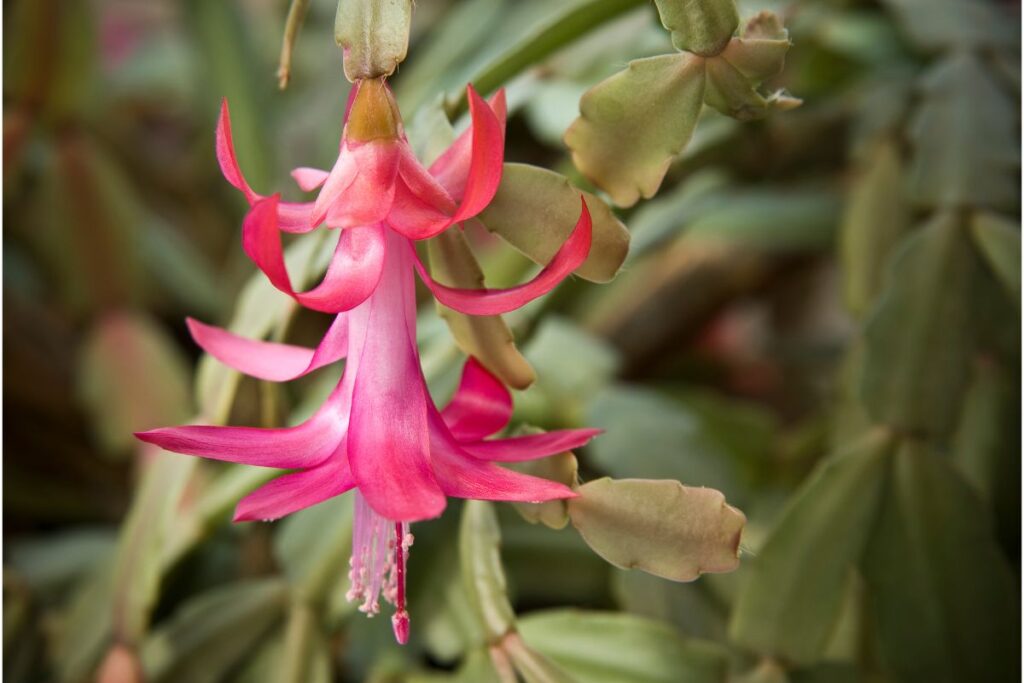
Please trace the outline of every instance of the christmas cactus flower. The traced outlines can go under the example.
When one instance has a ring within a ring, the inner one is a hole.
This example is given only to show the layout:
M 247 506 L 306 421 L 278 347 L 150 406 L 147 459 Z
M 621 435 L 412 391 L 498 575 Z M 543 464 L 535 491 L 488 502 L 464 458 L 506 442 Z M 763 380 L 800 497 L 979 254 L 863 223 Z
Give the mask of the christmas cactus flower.
M 298 168 L 291 173 L 303 190 L 320 190 L 315 201 L 306 203 L 281 202 L 276 196 L 264 197 L 253 190 L 242 175 L 234 152 L 227 102 L 222 108 L 217 131 L 217 156 L 226 180 L 244 193 L 254 212 L 262 205 L 274 206 L 273 216 L 244 222 L 243 243 L 246 252 L 276 287 L 310 309 L 333 313 L 349 310 L 371 295 L 381 275 L 389 233 L 401 237 L 396 243 L 429 238 L 480 213 L 494 197 L 502 176 L 505 115 L 504 91 L 499 91 L 489 107 L 469 85 L 467 89 L 472 125 L 427 169 L 417 160 L 406 138 L 398 109 L 388 85 L 382 79 L 357 82 L 352 90 L 337 162 L 330 172 L 309 168 Z M 487 315 L 509 312 L 548 292 L 588 258 L 591 240 L 591 219 L 581 196 L 581 216 L 573 232 L 543 270 L 529 283 L 503 290 L 470 290 L 448 287 L 434 281 L 414 251 L 414 264 L 422 279 L 442 304 L 466 314 Z M 304 233 L 322 225 L 339 231 L 338 243 L 323 282 L 308 292 L 295 292 L 283 259 L 280 232 Z
M 322 187 L 316 201 L 300 205 L 258 195 L 246 183 L 235 160 L 226 105 L 218 126 L 217 153 L 224 173 L 252 204 L 243 224 L 243 247 L 274 285 L 308 307 L 337 314 L 317 349 L 252 340 L 190 319 L 189 327 L 199 346 L 221 361 L 257 379 L 289 381 L 345 357 L 343 378 L 315 415 L 297 427 L 277 429 L 241 427 L 191 426 L 151 430 L 136 436 L 167 450 L 219 460 L 291 470 L 248 495 L 237 505 L 235 521 L 276 519 L 355 488 L 356 492 L 350 597 L 368 614 L 378 613 L 380 597 L 396 605 L 392 623 L 398 641 L 407 641 L 409 625 L 405 596 L 405 565 L 412 538 L 408 524 L 440 515 L 448 497 L 531 502 L 574 497 L 573 490 L 559 483 L 521 474 L 494 464 L 545 457 L 582 446 L 598 432 L 590 428 L 490 439 L 509 423 L 512 404 L 508 390 L 473 357 L 467 361 L 459 388 L 447 406 L 439 411 L 428 393 L 416 344 L 415 272 L 444 305 L 476 316 L 508 312 L 549 291 L 588 257 L 592 224 L 584 201 L 577 227 L 543 270 L 528 284 L 501 290 L 449 288 L 433 281 L 415 251 L 414 240 L 428 238 L 479 213 L 493 197 L 501 177 L 505 106 L 500 92 L 490 106 L 469 89 L 472 126 L 427 170 L 411 154 L 391 92 L 382 80 L 356 84 L 337 164 L 330 173 L 300 168 L 293 175 L 304 188 Z M 294 292 L 283 260 L 280 231 L 305 232 L 321 225 L 340 231 L 338 244 L 322 284 L 308 292 Z

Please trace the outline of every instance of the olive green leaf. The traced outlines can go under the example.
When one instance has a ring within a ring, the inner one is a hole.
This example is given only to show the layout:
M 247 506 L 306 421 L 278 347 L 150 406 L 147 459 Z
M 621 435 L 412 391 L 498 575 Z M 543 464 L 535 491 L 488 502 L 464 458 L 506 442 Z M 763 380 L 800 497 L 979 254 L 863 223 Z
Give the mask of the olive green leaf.
M 876 422 L 900 429 L 931 434 L 944 434 L 954 426 L 968 374 L 982 310 L 976 295 L 988 276 L 975 250 L 963 218 L 954 213 L 941 213 L 908 237 L 894 255 L 887 273 L 886 288 L 865 325 L 864 365 L 860 388 L 861 397 L 869 414 Z
M 522 473 L 558 482 L 573 488 L 577 483 L 578 464 L 575 456 L 569 451 L 540 459 L 508 464 L 513 469 Z M 514 507 L 524 519 L 532 524 L 540 523 L 555 530 L 564 528 L 569 522 L 567 502 L 564 498 L 537 503 L 513 503 Z M 539 429 L 525 426 L 517 433 L 524 434 L 537 434 L 544 432 Z
M 632 206 L 640 197 L 649 198 L 655 194 L 674 156 L 680 152 L 690 139 L 700 113 L 705 90 L 704 59 L 691 54 L 679 53 L 631 61 L 628 68 L 593 87 L 580 100 L 581 115 L 566 132 L 565 139 L 578 169 L 605 191 L 621 206 Z
M 756 83 L 760 82 L 781 72 L 784 65 L 785 57 L 791 45 L 787 31 L 775 13 L 762 11 L 748 20 L 739 36 L 729 41 L 720 57 L 728 62 L 745 77 Z
M 581 195 L 585 198 L 592 221 L 592 239 L 589 257 L 574 273 L 580 277 L 595 282 L 607 282 L 613 278 L 625 259 L 629 245 L 629 233 L 607 205 L 594 195 L 574 188 L 564 176 L 549 170 L 525 164 L 506 163 L 496 196 L 479 217 L 486 227 L 538 264 L 547 264 L 574 228 L 581 214 Z
M 507 385 L 516 389 L 525 389 L 537 378 L 532 368 L 516 347 L 512 333 L 500 315 L 480 316 L 466 315 L 437 303 L 438 312 L 446 321 L 458 346 L 468 355 L 473 356 Z M 427 243 L 432 277 L 442 284 L 464 288 L 482 288 L 484 284 L 484 275 L 464 236 L 460 231 L 448 230 L 431 239 Z
M 885 266 L 895 246 L 908 231 L 911 218 L 903 180 L 905 171 L 895 142 L 886 140 L 876 145 L 868 152 L 861 171 L 851 188 L 841 228 L 840 239 L 844 293 L 847 307 L 858 316 L 866 313 L 881 289 Z
M 655 0 L 662 23 L 666 29 L 670 31 L 673 44 L 676 48 L 704 56 L 713 56 L 719 54 L 732 36 L 739 23 L 739 18 L 734 0 Z
M 915 151 L 909 177 L 910 194 L 916 204 L 932 208 L 952 208 L 973 207 L 1012 210 L 1019 200 L 1018 191 L 1019 150 L 1016 145 L 1007 143 L 1018 138 L 1018 110 L 1010 96 L 1006 93 L 980 58 L 968 52 L 959 52 L 940 61 L 922 80 L 923 99 L 913 116 L 908 132 Z
M 675 683 L 679 681 L 716 683 L 724 679 L 728 667 L 727 654 L 723 648 L 710 642 L 684 639 L 666 624 L 632 615 L 562 609 L 531 613 L 520 620 L 519 629 L 524 640 L 537 652 L 547 657 L 577 681 L 589 683 Z
M 459 535 L 459 551 L 462 576 L 471 603 L 490 644 L 496 643 L 515 626 L 515 613 L 507 597 L 505 577 L 500 554 L 500 528 L 492 504 L 486 501 L 468 500 L 464 503 Z
M 767 96 L 760 94 L 753 83 L 722 56 L 706 60 L 706 76 L 705 103 L 726 115 L 741 120 L 751 120 L 764 117 L 773 110 L 788 110 L 800 106 L 801 100 L 791 97 L 783 91 L 778 91 Z
M 732 616 L 730 635 L 736 642 L 767 656 L 774 656 L 805 665 L 814 663 L 821 657 L 833 626 L 838 618 L 847 578 L 859 560 L 876 515 L 892 448 L 891 440 L 883 431 L 869 434 L 834 457 L 822 463 L 788 504 L 770 535 L 751 561 Z
M 1021 302 L 1021 235 L 1019 225 L 999 215 L 981 212 L 974 215 L 971 224 L 972 235 L 985 261 L 1013 299 L 1019 310 Z
M 723 495 L 715 489 L 687 487 L 675 481 L 635 479 L 613 480 L 607 477 L 584 484 L 577 489 L 578 497 L 569 500 L 569 513 L 572 523 L 595 552 L 613 565 L 628 569 L 636 568 L 675 581 L 695 580 L 701 573 L 732 571 L 739 565 L 738 551 L 741 532 L 746 521 L 743 514 L 726 503 Z
M 346 77 L 351 81 L 389 76 L 406 57 L 413 4 L 413 0 L 338 0 L 335 24 L 335 40 L 344 52 L 344 69 Z
M 1020 676 L 1020 644 L 1019 583 L 996 543 L 989 518 L 976 495 L 954 470 L 948 460 L 919 442 L 908 442 L 893 460 L 890 482 L 884 495 L 876 527 L 867 546 L 862 568 L 867 582 L 884 661 L 901 680 L 924 680 L 937 682 L 1017 680 Z

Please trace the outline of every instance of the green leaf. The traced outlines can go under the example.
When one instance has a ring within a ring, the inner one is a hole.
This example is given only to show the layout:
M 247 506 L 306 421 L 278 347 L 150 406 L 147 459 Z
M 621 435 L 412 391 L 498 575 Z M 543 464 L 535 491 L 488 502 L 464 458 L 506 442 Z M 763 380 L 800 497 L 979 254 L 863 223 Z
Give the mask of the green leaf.
M 734 0 L 655 0 L 662 23 L 667 30 L 671 31 L 673 45 L 679 49 L 705 56 L 714 56 L 721 52 L 739 25 L 739 18 Z
M 338 0 L 335 24 L 335 40 L 344 52 L 344 72 L 349 81 L 378 78 L 391 75 L 405 58 L 407 52 L 413 4 L 412 0 Z
M 110 314 L 100 320 L 84 341 L 79 362 L 78 394 L 90 414 L 101 443 L 109 453 L 126 453 L 136 442 L 133 432 L 185 422 L 191 415 L 191 389 L 189 385 L 189 369 L 184 357 L 173 341 L 156 322 L 144 314 L 119 312 Z
M 530 66 L 542 60 L 591 30 L 642 4 L 641 0 L 577 0 L 572 3 L 566 3 L 564 10 L 517 41 L 510 48 L 491 60 L 469 80 L 480 93 L 488 93 L 500 87 Z M 452 119 L 465 111 L 467 104 L 464 92 L 447 109 Z
M 592 242 L 588 258 L 574 273 L 580 277 L 595 282 L 607 282 L 613 278 L 625 259 L 629 246 L 629 233 L 607 205 L 595 195 L 577 189 L 562 175 L 549 170 L 525 164 L 507 163 L 504 167 L 501 183 L 493 200 L 479 216 L 483 224 L 536 263 L 546 265 L 572 232 L 581 214 L 581 197 L 585 197 L 592 221 Z
M 619 206 L 632 206 L 640 197 L 649 198 L 656 193 L 673 157 L 681 152 L 692 135 L 701 109 L 705 91 L 705 59 L 687 54 L 673 54 L 632 61 L 627 69 L 600 83 L 586 93 L 580 101 L 581 116 L 567 130 L 565 139 L 577 168 L 597 185 L 609 193 Z
M 899 679 L 936 682 L 1017 680 L 1020 676 L 1020 644 L 1019 582 L 995 542 L 989 520 L 975 494 L 952 469 L 946 458 L 920 444 L 908 442 L 893 461 L 891 480 L 884 496 L 878 521 L 866 550 L 863 569 L 870 592 L 883 658 Z
M 256 581 L 241 582 L 213 589 L 190 599 L 182 605 L 172 617 L 145 641 L 141 654 L 147 681 L 155 683 L 186 681 L 193 683 L 215 683 L 222 680 L 227 671 L 245 656 L 280 618 L 286 605 L 287 591 L 285 584 L 275 578 Z
M 60 626 L 54 638 L 53 653 L 58 681 L 85 681 L 93 672 L 105 648 L 109 646 L 112 627 L 112 605 L 114 589 L 112 574 L 114 560 L 110 558 L 99 565 L 81 584 L 62 616 Z
M 864 315 L 874 302 L 882 286 L 884 269 L 895 246 L 909 230 L 911 218 L 903 180 L 905 173 L 896 142 L 885 140 L 871 149 L 850 191 L 842 222 L 840 246 L 844 283 L 844 294 L 848 308 L 857 315 Z
M 983 283 L 983 267 L 975 251 L 963 219 L 953 213 L 941 213 L 906 239 L 894 255 L 887 273 L 886 289 L 866 322 L 864 366 L 860 389 L 862 399 L 869 414 L 875 421 L 898 429 L 935 434 L 945 434 L 954 425 L 968 377 L 980 313 L 976 292 Z
M 615 571 L 612 578 L 613 586 L 612 590 L 618 604 L 627 612 L 673 625 L 682 635 L 724 642 L 726 633 L 727 606 L 717 598 L 703 581 L 684 583 L 673 582 L 641 572 Z
M 789 503 L 770 535 L 751 561 L 732 616 L 730 635 L 734 641 L 763 655 L 777 657 L 803 665 L 812 664 L 820 659 L 839 613 L 848 575 L 859 560 L 876 516 L 892 448 L 890 438 L 881 431 L 870 434 L 819 466 Z
M 548 657 L 576 680 L 588 683 L 676 683 L 680 681 L 718 683 L 724 680 L 728 668 L 727 653 L 718 645 L 708 642 L 683 640 L 671 627 L 661 623 L 631 615 L 571 610 L 552 610 L 532 613 L 520 619 L 519 630 L 524 640 L 537 652 Z
M 353 515 L 352 496 L 337 496 L 331 499 L 307 509 L 294 513 L 281 522 L 281 527 L 274 540 L 274 552 L 277 562 L 283 569 L 293 592 L 293 598 L 312 605 L 322 604 L 331 590 L 347 591 L 347 581 L 341 577 L 346 577 L 351 546 Z
M 954 209 L 968 207 L 1014 210 L 1019 201 L 1018 173 L 1020 166 L 1019 150 L 1006 142 L 1017 138 L 1019 114 L 1018 108 L 979 57 L 967 52 L 959 52 L 941 60 L 922 80 L 923 97 L 907 130 L 915 151 L 909 177 L 910 195 L 915 203 L 925 207 Z M 935 14 L 933 9 L 924 14 Z
M 762 11 L 748 20 L 740 36 L 729 41 L 720 56 L 728 62 L 745 77 L 756 84 L 781 72 L 783 68 L 785 57 L 791 45 L 787 32 L 776 15 L 767 11 Z
M 516 347 L 512 333 L 500 315 L 474 316 L 464 314 L 437 303 L 438 312 L 446 321 L 459 348 L 465 353 L 476 358 L 505 384 L 516 389 L 525 389 L 537 378 L 532 368 Z M 484 288 L 484 275 L 462 231 L 448 230 L 427 241 L 432 276 L 444 285 L 464 288 Z
M 500 555 L 500 529 L 491 502 L 468 499 L 464 504 L 459 535 L 459 551 L 463 580 L 471 602 L 489 643 L 496 643 L 514 627 L 515 615 L 507 596 L 506 583 Z
M 726 115 L 742 121 L 758 119 L 767 115 L 774 110 L 787 110 L 800 106 L 801 100 L 789 96 L 783 91 L 778 91 L 767 96 L 761 95 L 752 82 L 723 57 L 707 58 L 705 68 L 707 81 L 704 96 L 705 103 Z
M 974 215 L 971 224 L 972 235 L 981 254 L 995 275 L 1013 299 L 1019 310 L 1021 303 L 1021 235 L 1019 225 L 998 215 L 983 212 Z
M 687 487 L 675 481 L 634 479 L 614 480 L 606 477 L 580 486 L 577 490 L 579 496 L 568 501 L 571 522 L 595 552 L 615 566 L 627 569 L 637 568 L 652 574 L 677 581 L 690 581 L 707 572 L 717 573 L 735 570 L 739 563 L 739 540 L 746 519 L 742 513 L 728 505 L 721 493 L 712 489 Z
M 529 646 L 518 633 L 511 633 L 502 641 L 502 649 L 508 656 L 516 671 L 525 683 L 576 683 L 576 679 L 568 674 L 551 660 L 547 657 Z
M 326 638 L 315 610 L 306 604 L 293 602 L 289 612 L 281 655 L 274 676 L 271 680 L 275 683 L 329 683 L 333 680 L 331 658 Z

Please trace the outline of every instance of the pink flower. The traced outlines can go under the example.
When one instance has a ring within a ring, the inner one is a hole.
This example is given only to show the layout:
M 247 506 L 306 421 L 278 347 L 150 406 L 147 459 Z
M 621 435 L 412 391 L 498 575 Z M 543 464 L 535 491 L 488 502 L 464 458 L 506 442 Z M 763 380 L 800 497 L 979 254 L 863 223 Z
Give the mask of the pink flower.
M 576 230 L 546 267 L 530 283 L 505 290 L 462 290 L 433 283 L 417 255 L 412 240 L 429 237 L 480 212 L 495 193 L 501 172 L 505 99 L 499 94 L 490 107 L 469 89 L 473 127 L 427 170 L 412 156 L 387 85 L 373 80 L 357 86 L 337 163 L 330 173 L 300 168 L 293 174 L 304 187 L 323 186 L 315 203 L 290 204 L 256 194 L 243 179 L 233 155 L 226 105 L 218 129 L 217 153 L 226 177 L 246 194 L 252 206 L 243 225 L 243 247 L 276 286 L 309 307 L 338 314 L 316 349 L 246 339 L 190 319 L 192 336 L 204 350 L 228 365 L 257 378 L 285 382 L 347 357 L 343 379 L 315 415 L 299 426 L 282 429 L 188 426 L 140 432 L 138 438 L 172 451 L 226 461 L 292 470 L 246 496 L 236 507 L 235 521 L 275 519 L 355 488 L 357 492 L 350 595 L 369 614 L 378 612 L 380 595 L 396 606 L 393 624 L 397 640 L 406 642 L 409 624 L 405 606 L 405 564 L 412 538 L 408 523 L 439 516 L 448 497 L 535 502 L 572 497 L 574 491 L 559 483 L 520 474 L 495 464 L 550 456 L 586 444 L 599 430 L 579 429 L 500 439 L 489 438 L 507 426 L 513 408 L 509 391 L 474 359 L 467 360 L 458 390 L 444 410 L 438 410 L 427 391 L 416 346 L 415 271 L 444 305 L 475 315 L 507 312 L 550 290 L 585 260 L 590 246 L 590 218 L 584 203 Z M 304 232 L 321 223 L 341 230 L 334 257 L 322 284 L 305 294 L 293 291 L 281 252 L 280 231 Z
M 234 153 L 227 102 L 223 105 L 217 131 L 217 154 L 224 176 L 248 198 L 254 212 L 263 204 L 273 205 L 276 221 L 264 216 L 263 220 L 246 220 L 243 230 L 243 246 L 250 257 L 276 287 L 309 308 L 332 313 L 349 310 L 369 297 L 380 277 L 389 230 L 409 240 L 426 239 L 479 214 L 493 198 L 502 177 L 505 107 L 504 91 L 499 91 L 489 107 L 471 87 L 467 87 L 472 125 L 426 170 L 416 158 L 404 134 L 401 119 L 389 87 L 381 80 L 359 81 L 353 89 L 337 162 L 330 172 L 298 167 L 291 173 L 303 190 L 321 189 L 315 202 L 293 203 L 255 193 L 242 175 Z M 548 264 L 531 282 L 504 290 L 468 290 L 448 287 L 434 282 L 414 252 L 414 264 L 425 284 L 444 305 L 468 314 L 485 315 L 507 313 L 550 291 L 587 259 L 591 238 L 591 219 L 581 195 L 581 216 L 573 232 Z M 322 283 L 308 292 L 294 291 L 283 258 L 279 232 L 306 233 L 321 224 L 341 230 L 334 256 Z

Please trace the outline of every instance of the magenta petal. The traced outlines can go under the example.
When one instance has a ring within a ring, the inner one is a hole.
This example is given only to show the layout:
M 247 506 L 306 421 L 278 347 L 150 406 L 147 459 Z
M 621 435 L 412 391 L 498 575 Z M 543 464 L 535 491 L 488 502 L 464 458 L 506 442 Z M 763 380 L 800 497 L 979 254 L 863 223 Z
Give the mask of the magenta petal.
M 429 172 L 447 191 L 456 201 L 463 200 L 473 158 L 474 129 L 467 129 L 430 167 Z M 497 92 L 490 100 L 490 108 L 498 122 L 503 135 L 505 127 L 506 115 L 506 103 L 504 89 Z
M 550 291 L 585 261 L 589 253 L 591 245 L 591 218 L 585 203 L 581 197 L 582 211 L 577 224 L 570 236 L 550 261 L 533 280 L 522 285 L 506 289 L 462 289 L 445 286 L 433 280 L 417 254 L 415 261 L 416 268 L 424 282 L 442 304 L 461 312 L 472 315 L 491 315 L 507 313 L 518 308 Z
M 134 434 L 140 440 L 154 444 L 166 450 L 213 459 L 259 466 L 289 469 L 314 467 L 330 457 L 344 437 L 347 424 L 346 416 L 348 405 L 343 386 L 339 385 L 318 412 L 307 421 L 295 427 L 270 429 L 246 427 L 191 426 L 157 429 Z
M 333 257 L 323 281 L 315 288 L 307 292 L 294 294 L 296 300 L 308 308 L 324 312 L 332 313 L 349 310 L 362 303 L 372 294 L 380 279 L 386 251 L 383 226 L 375 225 L 350 228 L 342 231 Z
M 482 500 L 537 502 L 575 497 L 575 493 L 568 487 L 560 483 L 515 472 L 473 457 L 459 446 L 448 432 L 439 415 L 434 411 L 431 422 L 431 458 L 436 478 L 445 494 L 449 496 Z
M 595 436 L 601 433 L 600 429 L 588 428 L 584 429 L 561 430 L 538 434 L 533 434 L 514 437 L 460 444 L 468 453 L 477 458 L 484 460 L 511 462 L 530 460 L 549 456 L 582 447 Z
M 195 342 L 208 353 L 230 367 L 251 376 L 271 381 L 285 381 L 297 378 L 343 358 L 347 349 L 348 328 L 346 316 L 338 314 L 316 350 L 293 345 L 260 341 L 239 336 L 221 328 L 207 325 L 191 318 L 187 319 L 188 326 Z
M 386 262 L 380 282 L 370 301 L 369 319 L 357 324 L 366 328 L 356 375 L 348 436 L 350 465 L 361 494 L 378 514 L 394 522 L 423 520 L 439 515 L 447 502 L 434 477 L 430 464 L 427 406 L 429 399 L 422 381 L 414 334 L 410 328 L 409 316 L 415 313 L 415 289 L 409 261 L 411 246 L 405 239 L 389 230 Z M 352 335 L 357 335 L 355 318 Z
M 360 143 L 344 142 L 339 157 L 314 204 L 312 219 L 315 223 L 326 222 L 329 227 L 344 228 L 378 223 L 386 217 L 391 207 L 395 189 L 395 184 L 402 142 L 389 140 Z
M 240 169 L 233 145 L 231 126 L 227 101 L 223 99 L 216 134 L 216 155 L 223 175 L 233 186 L 242 191 L 251 206 L 266 198 L 253 190 L 246 181 Z M 315 226 L 310 220 L 313 203 L 300 203 L 280 202 L 277 206 L 279 228 L 287 232 L 302 233 L 312 230 Z
M 475 441 L 498 432 L 508 423 L 512 412 L 512 398 L 507 389 L 474 358 L 470 357 L 466 362 L 458 389 L 441 414 L 452 435 L 460 441 Z
M 271 480 L 242 499 L 235 508 L 234 521 L 270 521 L 312 506 L 345 492 L 355 486 L 345 458 L 343 442 L 341 449 L 342 457 L 330 459 L 317 467 L 284 475 Z
M 460 205 L 452 219 L 453 223 L 461 222 L 476 215 L 486 207 L 494 197 L 501 180 L 504 156 L 504 126 L 471 86 L 466 86 L 472 121 L 472 145 L 469 171 Z
M 307 192 L 315 190 L 324 184 L 329 174 L 328 172 L 320 169 L 305 167 L 297 167 L 291 173 L 291 175 L 301 189 Z
M 324 279 L 320 285 L 305 293 L 296 293 L 292 287 L 283 256 L 280 234 L 277 228 L 277 208 L 278 196 L 274 195 L 255 204 L 243 222 L 243 245 L 246 252 L 276 288 L 294 297 L 306 307 L 325 312 L 334 313 L 349 310 L 367 299 L 374 289 L 380 276 L 384 255 L 383 226 L 361 227 L 343 231 Z
M 452 223 L 452 218 L 456 210 L 455 204 L 444 188 L 435 181 L 418 162 L 410 151 L 407 155 L 403 155 L 399 165 L 399 174 L 395 184 L 395 194 L 387 220 L 389 225 L 404 236 L 416 240 L 425 239 L 436 235 L 448 228 Z

